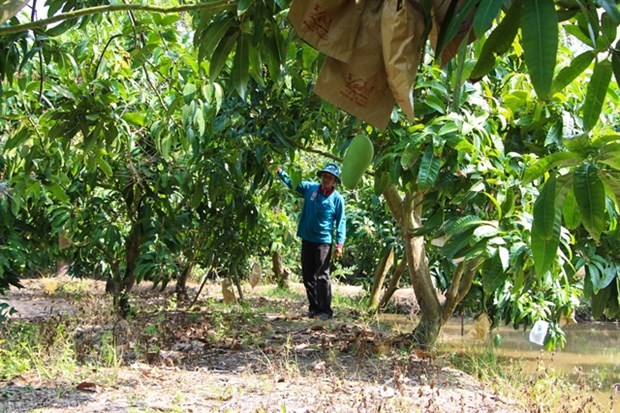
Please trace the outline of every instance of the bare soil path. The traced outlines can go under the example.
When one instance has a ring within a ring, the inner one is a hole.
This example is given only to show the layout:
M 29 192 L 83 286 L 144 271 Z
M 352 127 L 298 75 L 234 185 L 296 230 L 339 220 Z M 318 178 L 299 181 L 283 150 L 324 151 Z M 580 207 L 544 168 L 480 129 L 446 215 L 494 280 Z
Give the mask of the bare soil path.
M 523 407 L 485 387 L 472 377 L 452 368 L 432 354 L 412 349 L 405 337 L 392 334 L 357 319 L 355 314 L 344 313 L 329 321 L 312 320 L 302 316 L 303 301 L 265 297 L 256 292 L 248 293 L 248 306 L 233 304 L 225 311 L 217 287 L 212 285 L 204 295 L 219 306 L 215 310 L 205 301 L 193 311 L 162 309 L 163 300 L 171 298 L 146 288 L 137 289 L 144 310 L 128 321 L 114 321 L 104 314 L 99 317 L 99 324 L 84 308 L 88 303 L 100 309 L 109 305 L 100 284 L 90 284 L 79 300 L 47 293 L 40 280 L 26 280 L 26 290 L 11 290 L 8 301 L 19 310 L 20 322 L 30 319 L 39 322 L 60 320 L 72 329 L 74 356 L 80 362 L 73 365 L 74 371 L 54 374 L 38 369 L 0 384 L 0 412 L 341 412 L 523 412 Z M 115 348 L 120 361 L 113 366 L 101 367 L 101 355 L 105 347 L 105 337 L 114 337 Z M 251 309 L 270 307 L 274 309 L 257 316 Z

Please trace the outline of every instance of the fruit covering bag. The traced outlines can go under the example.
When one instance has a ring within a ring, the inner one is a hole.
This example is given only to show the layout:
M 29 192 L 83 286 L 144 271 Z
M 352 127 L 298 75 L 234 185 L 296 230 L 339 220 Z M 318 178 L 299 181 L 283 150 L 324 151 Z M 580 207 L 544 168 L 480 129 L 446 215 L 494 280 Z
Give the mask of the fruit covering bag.
M 293 0 L 289 10 L 288 17 L 297 34 L 315 49 L 342 62 L 348 62 L 352 56 L 364 6 L 365 0 Z
M 358 33 L 350 60 L 346 63 L 331 57 L 327 57 L 321 69 L 314 88 L 314 92 L 325 100 L 378 128 L 383 129 L 387 126 L 395 101 L 389 86 L 383 56 L 381 38 L 381 9 L 383 0 L 366 0 Z
M 397 103 L 410 120 L 414 120 L 414 109 L 413 92 L 417 73 L 424 45 L 425 38 L 424 34 L 425 30 L 424 12 L 418 0 L 384 0 L 381 24 L 381 33 L 383 48 L 383 53 L 388 82 L 395 99 Z

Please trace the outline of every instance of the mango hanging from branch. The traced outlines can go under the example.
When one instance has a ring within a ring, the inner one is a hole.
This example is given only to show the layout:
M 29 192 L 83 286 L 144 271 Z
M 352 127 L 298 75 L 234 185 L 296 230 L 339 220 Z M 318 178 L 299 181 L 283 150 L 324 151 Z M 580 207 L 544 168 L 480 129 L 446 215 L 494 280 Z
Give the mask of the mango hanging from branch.
M 344 186 L 350 189 L 356 187 L 370 164 L 374 156 L 374 148 L 370 139 L 365 134 L 359 134 L 352 139 L 344 155 L 342 166 L 342 172 L 340 178 Z

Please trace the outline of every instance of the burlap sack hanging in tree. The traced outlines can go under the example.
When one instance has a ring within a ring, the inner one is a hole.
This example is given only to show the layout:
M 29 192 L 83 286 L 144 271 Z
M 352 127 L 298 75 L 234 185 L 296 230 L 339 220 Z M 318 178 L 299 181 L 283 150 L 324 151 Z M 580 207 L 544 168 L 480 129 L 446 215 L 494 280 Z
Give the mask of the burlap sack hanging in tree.
M 375 127 L 385 129 L 389 121 L 395 101 L 388 84 L 383 56 L 381 40 L 381 12 L 382 0 L 366 0 L 358 34 L 351 59 L 346 64 L 328 56 L 321 69 L 315 85 L 314 91 L 318 96 Z
M 322 53 L 344 62 L 348 62 L 353 53 L 354 45 L 358 32 L 365 0 L 293 0 L 289 9 L 288 18 L 296 32 L 303 40 Z
M 413 94 L 416 77 L 424 45 L 424 37 L 425 25 L 423 7 L 417 0 L 384 0 L 381 23 L 381 32 L 384 61 L 389 85 L 396 102 L 410 120 L 414 120 L 414 105 Z

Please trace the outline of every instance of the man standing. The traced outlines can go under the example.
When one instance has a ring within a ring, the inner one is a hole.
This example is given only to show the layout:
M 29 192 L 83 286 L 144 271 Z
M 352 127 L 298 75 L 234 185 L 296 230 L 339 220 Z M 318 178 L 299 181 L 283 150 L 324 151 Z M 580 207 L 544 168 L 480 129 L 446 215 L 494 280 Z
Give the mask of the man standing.
M 321 183 L 303 181 L 294 189 L 304 197 L 304 203 L 298 226 L 297 234 L 302 240 L 301 262 L 302 266 L 303 280 L 309 303 L 309 309 L 308 316 L 312 318 L 317 317 L 324 321 L 333 318 L 333 311 L 331 307 L 331 286 L 329 278 L 332 246 L 335 232 L 335 256 L 339 258 L 342 254 L 346 231 L 345 218 L 345 205 L 342 196 L 334 189 L 335 184 L 340 182 L 340 169 L 335 163 L 328 163 L 317 174 L 321 179 Z M 280 179 L 292 188 L 291 180 L 286 172 L 278 168 L 277 173 Z

